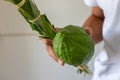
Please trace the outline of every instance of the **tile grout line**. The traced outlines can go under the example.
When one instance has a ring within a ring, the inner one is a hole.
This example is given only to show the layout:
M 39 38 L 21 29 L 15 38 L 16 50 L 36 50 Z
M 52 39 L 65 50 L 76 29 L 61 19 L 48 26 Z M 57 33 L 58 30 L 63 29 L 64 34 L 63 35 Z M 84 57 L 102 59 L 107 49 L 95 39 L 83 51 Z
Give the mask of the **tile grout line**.
M 0 34 L 0 37 L 16 37 L 29 36 L 39 36 L 39 34 L 33 33 L 5 33 L 3 34 L 4 33 Z

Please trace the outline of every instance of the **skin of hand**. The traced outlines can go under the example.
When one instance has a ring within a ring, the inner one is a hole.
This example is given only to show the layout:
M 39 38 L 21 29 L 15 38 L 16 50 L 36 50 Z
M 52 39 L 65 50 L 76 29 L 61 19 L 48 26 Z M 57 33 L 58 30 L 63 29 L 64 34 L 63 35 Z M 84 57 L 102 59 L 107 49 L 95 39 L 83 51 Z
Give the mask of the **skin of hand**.
M 96 44 L 103 40 L 102 33 L 102 28 L 104 20 L 104 15 L 102 9 L 97 6 L 92 8 L 92 13 L 88 18 L 83 25 L 83 27 L 93 39 L 95 44 Z M 41 42 L 42 40 L 44 44 L 45 42 L 46 48 L 46 49 L 49 55 L 58 63 L 62 66 L 64 65 L 64 62 L 61 60 L 56 56 L 54 51 L 53 48 L 52 40 L 46 39 L 41 39 Z M 56 28 L 56 31 L 60 31 L 60 28 Z
M 104 16 L 103 11 L 100 7 L 97 6 L 92 8 L 92 12 L 90 16 L 88 18 L 83 25 L 83 27 L 90 35 L 94 41 L 95 45 L 96 44 L 102 41 L 103 40 L 102 31 L 103 24 L 104 20 Z
M 62 66 L 64 65 L 64 62 L 58 58 L 55 54 L 54 50 L 53 49 L 53 44 L 52 40 L 48 39 L 41 39 L 41 42 L 42 40 L 44 44 L 45 42 L 47 53 L 48 51 L 49 56 L 50 56 L 58 63 Z M 60 30 L 60 28 L 56 28 L 56 31 L 59 32 Z

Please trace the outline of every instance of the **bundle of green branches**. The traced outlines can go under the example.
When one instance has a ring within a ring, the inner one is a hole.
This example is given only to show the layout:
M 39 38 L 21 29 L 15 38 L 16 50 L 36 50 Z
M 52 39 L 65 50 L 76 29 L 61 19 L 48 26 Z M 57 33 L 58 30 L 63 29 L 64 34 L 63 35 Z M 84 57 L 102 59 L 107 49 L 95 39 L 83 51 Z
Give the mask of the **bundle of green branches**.
M 18 10 L 25 19 L 30 25 L 32 29 L 37 31 L 38 33 L 39 31 L 40 37 L 44 38 L 53 39 L 56 33 L 54 26 L 53 26 L 47 18 L 45 14 L 41 15 L 41 14 L 34 1 L 32 0 L 5 0 L 8 1 L 14 4 L 18 9 Z
M 64 62 L 70 65 L 72 65 L 78 68 L 78 71 L 88 73 L 90 73 L 90 71 L 87 65 L 87 64 L 91 59 L 93 55 L 94 51 L 94 43 L 92 39 L 84 29 L 84 28 L 78 26 L 70 25 L 66 26 L 60 30 L 60 31 L 56 33 L 55 27 L 53 26 L 47 18 L 45 14 L 41 15 L 40 12 L 37 7 L 33 0 L 5 0 L 15 4 L 18 9 L 18 10 L 22 15 L 25 19 L 30 25 L 32 29 L 37 31 L 41 35 L 39 36 L 46 39 L 50 39 L 53 40 L 53 48 L 55 52 L 56 55 Z

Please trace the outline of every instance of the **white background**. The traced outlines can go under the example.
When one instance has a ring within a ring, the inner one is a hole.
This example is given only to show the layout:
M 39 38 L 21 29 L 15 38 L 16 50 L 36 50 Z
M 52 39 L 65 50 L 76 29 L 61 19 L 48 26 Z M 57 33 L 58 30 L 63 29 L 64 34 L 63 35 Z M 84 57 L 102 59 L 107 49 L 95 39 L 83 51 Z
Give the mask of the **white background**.
M 84 76 L 84 75 L 77 74 L 77 69 L 74 67 L 67 65 L 66 65 L 62 67 L 58 64 L 52 59 L 48 55 L 45 49 L 45 47 L 44 45 L 39 39 L 36 35 L 37 34 L 36 32 L 31 30 L 30 26 L 28 24 L 24 19 L 17 11 L 17 10 L 14 6 L 9 3 L 2 0 L 0 0 L 0 80 L 90 80 L 90 79 L 92 75 L 88 76 L 89 75 Z M 57 27 L 63 27 L 70 24 L 77 25 L 81 26 L 85 20 L 89 15 L 91 11 L 91 9 L 86 6 L 83 1 L 84 0 L 35 0 L 36 3 L 41 12 L 46 14 L 52 23 Z M 96 46 L 95 55 L 102 49 L 102 45 L 104 45 L 101 43 Z M 89 66 L 92 71 L 94 70 L 93 65 L 94 57 L 89 64 Z

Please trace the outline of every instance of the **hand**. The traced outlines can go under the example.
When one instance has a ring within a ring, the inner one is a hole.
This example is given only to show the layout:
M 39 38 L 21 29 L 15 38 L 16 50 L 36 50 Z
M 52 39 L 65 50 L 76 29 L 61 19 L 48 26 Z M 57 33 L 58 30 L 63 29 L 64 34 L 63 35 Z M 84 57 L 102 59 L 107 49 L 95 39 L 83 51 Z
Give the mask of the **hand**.
M 64 62 L 58 58 L 55 54 L 54 50 L 53 49 L 53 41 L 49 39 L 41 39 L 41 42 L 42 40 L 45 44 L 46 46 L 46 49 L 49 55 L 58 63 L 62 66 L 64 65 Z M 60 31 L 60 28 L 56 28 L 56 31 Z

